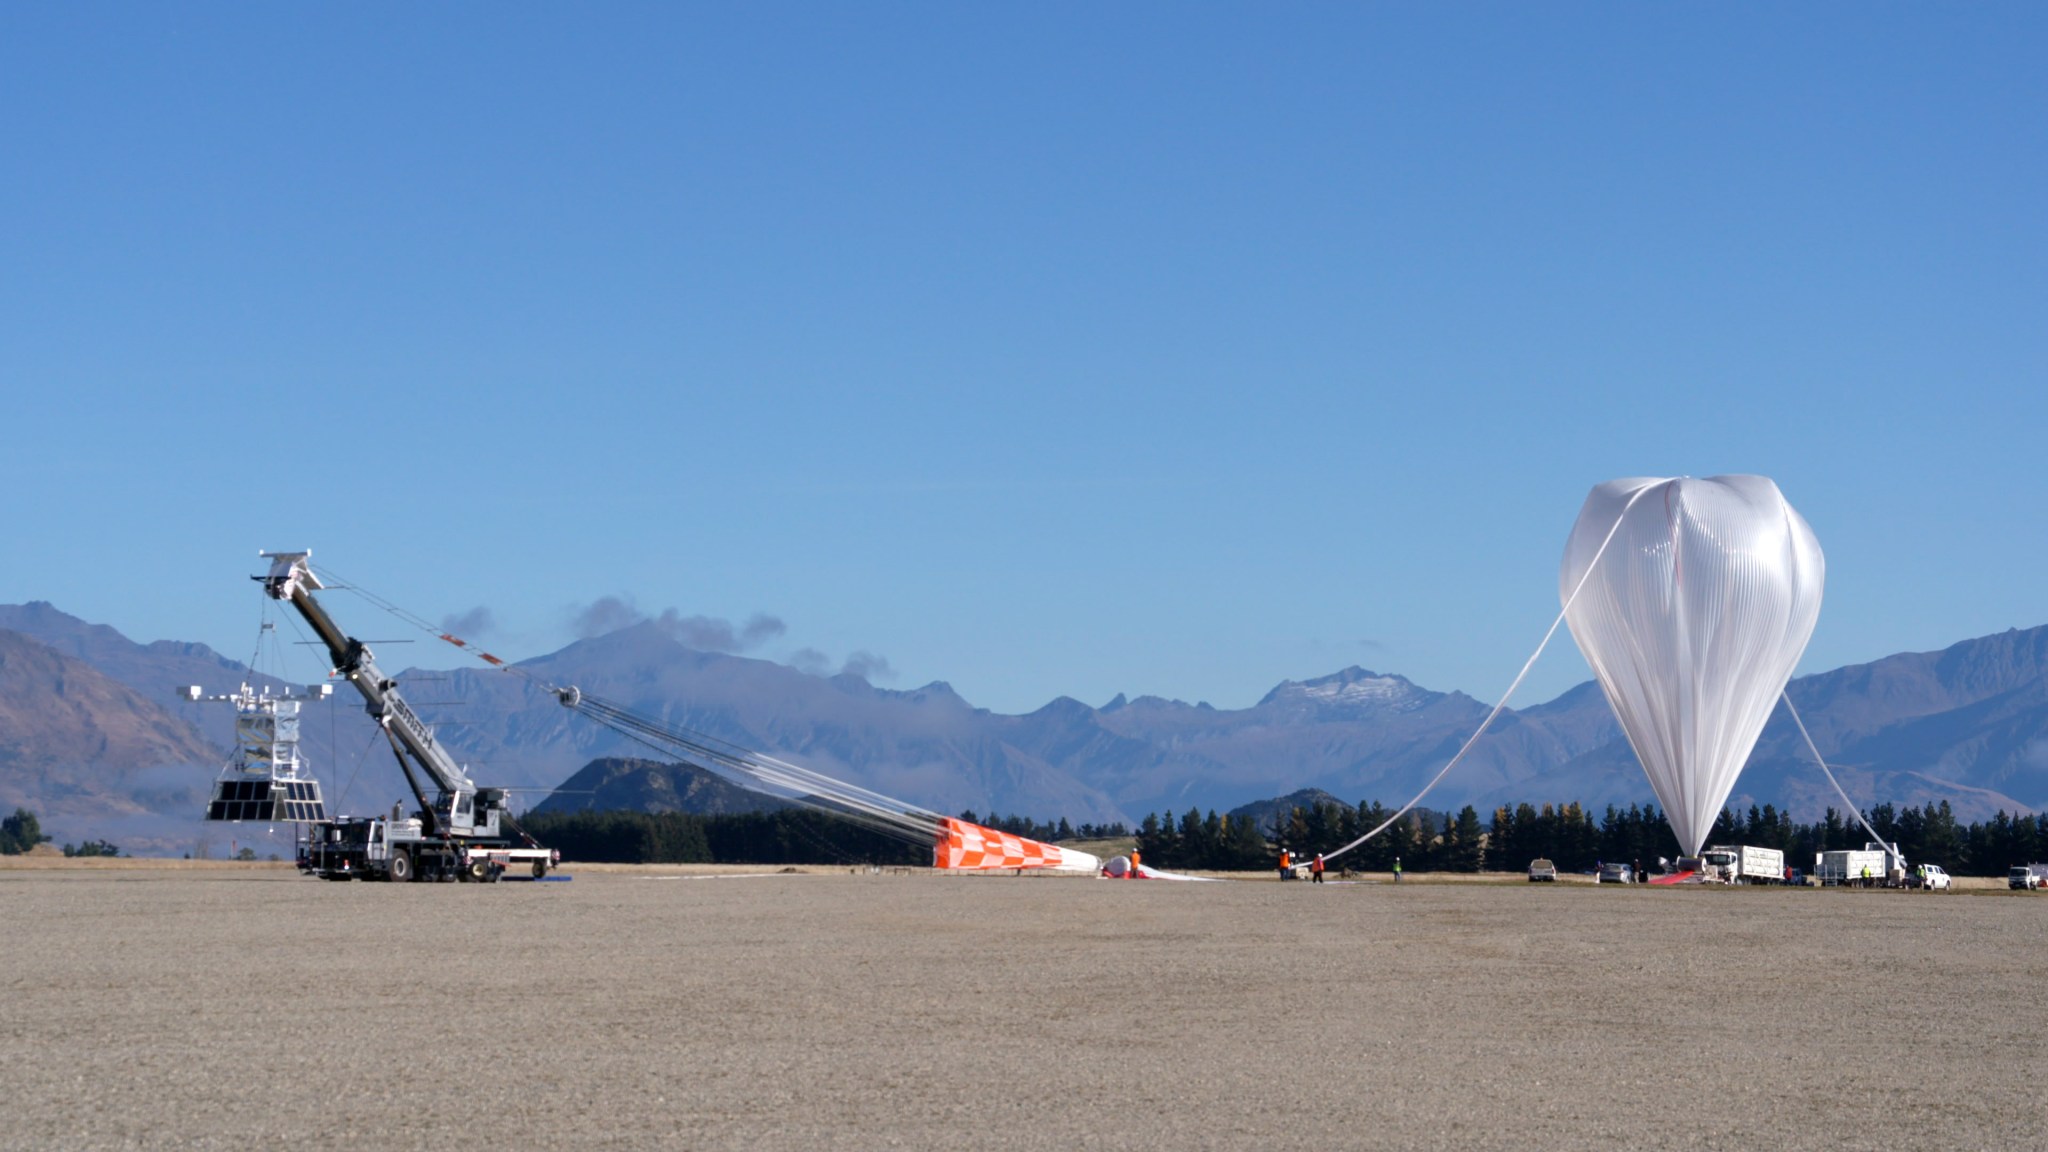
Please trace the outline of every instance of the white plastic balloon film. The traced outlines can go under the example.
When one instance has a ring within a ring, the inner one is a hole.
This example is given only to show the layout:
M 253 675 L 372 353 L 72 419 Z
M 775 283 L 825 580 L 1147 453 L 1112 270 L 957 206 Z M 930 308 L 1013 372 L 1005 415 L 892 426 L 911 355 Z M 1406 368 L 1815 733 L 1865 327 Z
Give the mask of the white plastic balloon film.
M 1703 479 L 1629 478 L 1601 484 L 1590 492 L 1569 539 L 1559 575 L 1570 631 L 1598 679 L 1687 855 L 1697 855 L 1812 634 L 1822 599 L 1825 560 L 1813 533 L 1768 477 L 1720 476 Z M 1575 600 L 1570 595 L 1597 555 L 1600 561 Z M 1599 549 L 1619 516 L 1621 523 L 1604 555 Z

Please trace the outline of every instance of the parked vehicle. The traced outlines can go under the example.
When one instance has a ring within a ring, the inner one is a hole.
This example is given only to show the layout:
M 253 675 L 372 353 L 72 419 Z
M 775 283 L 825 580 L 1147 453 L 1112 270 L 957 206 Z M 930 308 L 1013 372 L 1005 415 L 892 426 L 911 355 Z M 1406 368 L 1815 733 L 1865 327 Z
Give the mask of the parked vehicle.
M 1822 886 L 1880 886 L 1886 882 L 1887 874 L 1886 866 L 1887 854 L 1884 850 L 1844 850 L 1821 851 L 1816 858 L 1816 874 Z
M 2048 864 L 2031 864 L 2015 866 L 2009 871 L 2009 889 L 2034 891 L 2048 885 Z
M 1703 881 L 1733 884 L 1762 884 L 1783 882 L 1785 875 L 1784 853 L 1780 850 L 1753 846 L 1711 846 L 1702 853 L 1700 874 Z
M 1626 863 L 1602 863 L 1596 875 L 1595 883 L 1631 883 L 1635 880 L 1632 866 Z
M 1528 877 L 1531 882 L 1556 882 L 1558 874 L 1555 864 L 1547 858 L 1539 858 L 1532 861 L 1528 870 Z
M 1914 867 L 1907 886 L 1921 890 L 1949 892 L 1953 890 L 1951 878 L 1940 865 L 1922 864 Z

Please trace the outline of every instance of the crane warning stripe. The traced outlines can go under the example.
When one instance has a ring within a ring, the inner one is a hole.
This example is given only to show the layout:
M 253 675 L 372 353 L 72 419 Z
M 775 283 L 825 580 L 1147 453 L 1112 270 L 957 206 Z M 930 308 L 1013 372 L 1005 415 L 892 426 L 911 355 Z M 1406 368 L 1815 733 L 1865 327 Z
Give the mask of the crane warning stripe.
M 1055 846 L 948 817 L 941 817 L 935 846 L 934 867 L 941 869 L 972 870 L 999 870 L 1025 868 L 1057 867 L 1063 862 L 1062 850 Z
M 451 634 L 441 633 L 438 638 L 459 648 L 471 651 L 481 659 L 494 666 L 502 666 L 505 661 L 480 649 L 475 648 L 464 640 Z

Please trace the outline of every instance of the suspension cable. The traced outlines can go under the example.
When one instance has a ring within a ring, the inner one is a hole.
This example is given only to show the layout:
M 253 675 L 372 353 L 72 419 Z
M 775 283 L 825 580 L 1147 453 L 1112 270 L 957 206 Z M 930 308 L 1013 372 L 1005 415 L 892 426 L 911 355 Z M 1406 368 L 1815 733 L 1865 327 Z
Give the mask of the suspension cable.
M 1323 857 L 1326 862 L 1344 854 L 1374 838 L 1410 811 L 1464 758 L 1503 710 L 1554 636 L 1600 561 L 1633 504 L 1652 488 L 1647 486 L 1633 493 L 1608 530 L 1600 545 L 1544 636 L 1495 706 L 1457 752 L 1415 796 L 1378 826 Z
M 1831 770 L 1825 759 L 1821 754 L 1789 697 L 1789 693 L 1781 690 L 1781 698 L 1814 759 L 1847 808 L 1871 837 L 1871 841 L 1883 845 L 1889 858 L 1895 858 L 1902 868 L 1905 863 L 1903 856 L 1892 850 L 1892 845 L 1872 827 L 1865 815 L 1849 797 Z

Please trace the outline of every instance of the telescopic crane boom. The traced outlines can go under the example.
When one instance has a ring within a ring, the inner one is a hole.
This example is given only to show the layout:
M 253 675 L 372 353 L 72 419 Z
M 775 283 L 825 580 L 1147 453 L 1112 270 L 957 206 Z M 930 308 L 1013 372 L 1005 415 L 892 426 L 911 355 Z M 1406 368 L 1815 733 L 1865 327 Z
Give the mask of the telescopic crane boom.
M 480 789 L 438 743 L 433 733 L 405 701 L 395 681 L 381 672 L 368 645 L 344 633 L 312 593 L 325 587 L 309 567 L 309 552 L 261 552 L 272 563 L 267 575 L 257 578 L 270 598 L 290 603 L 312 628 L 328 651 L 333 665 L 362 695 L 367 712 L 387 734 L 419 802 L 429 834 L 498 837 L 498 817 L 505 801 L 502 789 Z M 411 772 L 415 763 L 432 782 L 438 794 L 430 804 Z

